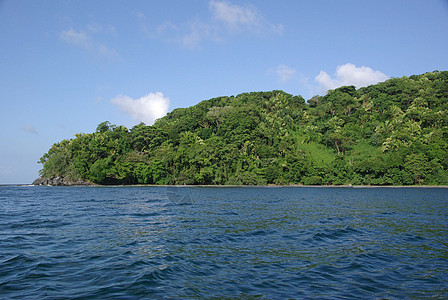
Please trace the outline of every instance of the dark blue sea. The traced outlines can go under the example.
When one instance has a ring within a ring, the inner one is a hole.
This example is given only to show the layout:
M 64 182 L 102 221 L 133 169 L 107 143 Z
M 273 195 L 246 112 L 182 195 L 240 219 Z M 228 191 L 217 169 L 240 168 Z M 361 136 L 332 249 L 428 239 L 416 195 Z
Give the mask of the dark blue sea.
M 184 298 L 341 299 L 429 299 L 448 299 L 448 189 L 444 188 L 237 187 L 16 187 L 0 187 L 0 299 L 99 299 Z

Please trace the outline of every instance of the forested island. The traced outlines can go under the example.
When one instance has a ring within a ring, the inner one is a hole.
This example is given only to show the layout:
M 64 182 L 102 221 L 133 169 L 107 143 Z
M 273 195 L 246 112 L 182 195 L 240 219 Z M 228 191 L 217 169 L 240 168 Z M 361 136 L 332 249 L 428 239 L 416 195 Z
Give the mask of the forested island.
M 375 185 L 448 185 L 448 71 L 435 71 L 419 75 L 390 79 L 384 82 L 358 89 L 353 86 L 346 86 L 329 91 L 325 96 L 316 96 L 306 102 L 304 98 L 279 91 L 245 93 L 235 96 L 212 98 L 191 107 L 175 109 L 149 127 L 142 123 L 130 129 L 105 122 L 99 124 L 95 132 L 86 134 L 79 133 L 72 139 L 55 143 L 39 161 L 43 166 L 36 184 L 48 184 L 62 177 L 74 184 L 91 183 L 99 184 L 214 185 Z

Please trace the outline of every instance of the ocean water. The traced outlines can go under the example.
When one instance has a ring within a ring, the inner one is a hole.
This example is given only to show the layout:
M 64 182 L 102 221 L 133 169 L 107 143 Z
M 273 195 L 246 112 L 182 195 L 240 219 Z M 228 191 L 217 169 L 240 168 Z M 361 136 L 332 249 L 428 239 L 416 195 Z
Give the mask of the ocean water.
M 0 187 L 0 299 L 60 299 L 85 298 L 89 299 L 198 298 L 327 299 L 369 299 L 385 298 L 448 299 L 448 188 L 358 188 L 274 187 Z

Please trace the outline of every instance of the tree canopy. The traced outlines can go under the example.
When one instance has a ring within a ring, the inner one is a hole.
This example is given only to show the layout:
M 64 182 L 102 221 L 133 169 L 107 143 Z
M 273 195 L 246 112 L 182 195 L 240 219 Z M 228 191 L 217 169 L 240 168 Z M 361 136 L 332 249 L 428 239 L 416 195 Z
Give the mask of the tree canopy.
M 378 84 L 358 89 L 350 85 L 329 91 L 325 96 L 315 96 L 306 103 L 303 97 L 290 95 L 282 91 L 244 93 L 236 96 L 215 98 L 201 102 L 193 107 L 175 109 L 150 127 L 142 123 L 130 129 L 105 122 L 100 123 L 95 132 L 87 134 L 76 134 L 74 138 L 56 143 L 39 159 L 43 166 L 40 174 L 46 178 L 61 176 L 87 180 L 100 184 L 170 184 L 263 185 L 267 184 L 342 185 L 448 185 L 448 72 L 435 72 L 399 78 L 394 78 Z

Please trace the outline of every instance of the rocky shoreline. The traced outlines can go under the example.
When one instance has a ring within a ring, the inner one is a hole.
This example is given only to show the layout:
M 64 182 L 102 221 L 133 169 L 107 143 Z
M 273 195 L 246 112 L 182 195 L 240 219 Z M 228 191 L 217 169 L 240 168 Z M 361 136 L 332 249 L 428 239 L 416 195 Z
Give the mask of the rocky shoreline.
M 84 180 L 80 179 L 73 179 L 63 176 L 54 177 L 50 178 L 45 178 L 41 176 L 41 177 L 37 178 L 32 184 L 32 185 L 39 186 L 94 186 L 95 184 L 89 181 Z
M 410 185 L 406 186 L 402 185 L 399 186 L 389 185 L 378 186 L 372 185 L 303 185 L 294 184 L 288 185 L 263 185 L 259 186 L 251 185 L 164 185 L 142 184 L 137 184 L 133 185 L 131 184 L 129 185 L 107 185 L 110 186 L 138 186 L 142 187 L 146 186 L 171 187 L 244 187 L 269 187 L 273 188 L 284 187 L 290 187 L 325 188 L 448 188 L 448 186 L 442 185 L 439 186 L 435 185 Z M 62 176 L 47 178 L 41 177 L 37 178 L 31 185 L 38 186 L 104 186 L 86 180 L 80 179 L 72 179 L 68 177 Z

